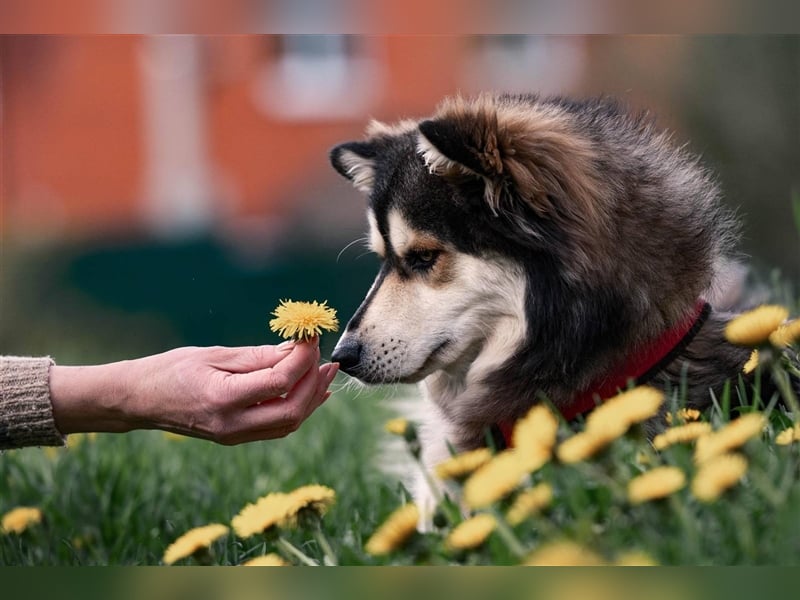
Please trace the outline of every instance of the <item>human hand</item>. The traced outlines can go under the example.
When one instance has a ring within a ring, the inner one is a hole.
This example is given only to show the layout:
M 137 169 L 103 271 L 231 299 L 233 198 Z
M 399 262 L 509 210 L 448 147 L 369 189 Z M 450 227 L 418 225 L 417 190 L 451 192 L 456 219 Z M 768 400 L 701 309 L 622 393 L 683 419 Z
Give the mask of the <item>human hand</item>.
M 278 346 L 224 347 L 185 347 L 138 359 L 88 367 L 52 366 L 50 375 L 51 397 L 56 425 L 63 434 L 91 431 L 121 432 L 136 429 L 161 429 L 230 445 L 251 441 L 282 437 L 294 431 L 331 394 L 327 390 L 338 369 L 338 364 L 317 365 L 320 356 L 318 338 L 307 342 L 288 342 Z

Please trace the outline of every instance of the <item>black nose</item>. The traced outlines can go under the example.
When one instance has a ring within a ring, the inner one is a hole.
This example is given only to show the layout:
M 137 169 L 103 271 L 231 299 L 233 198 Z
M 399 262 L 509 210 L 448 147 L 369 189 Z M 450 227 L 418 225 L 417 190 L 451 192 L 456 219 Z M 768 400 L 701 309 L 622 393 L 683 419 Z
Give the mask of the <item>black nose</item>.
M 354 375 L 360 364 L 362 349 L 361 343 L 351 337 L 345 337 L 336 346 L 331 357 L 331 362 L 338 362 L 340 366 L 340 370 L 350 375 Z

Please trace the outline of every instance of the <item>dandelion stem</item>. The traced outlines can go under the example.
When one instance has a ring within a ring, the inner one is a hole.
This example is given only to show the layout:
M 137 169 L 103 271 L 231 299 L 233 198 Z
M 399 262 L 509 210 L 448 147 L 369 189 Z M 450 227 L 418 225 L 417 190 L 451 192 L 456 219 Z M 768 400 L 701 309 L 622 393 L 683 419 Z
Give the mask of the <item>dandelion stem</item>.
M 317 516 L 315 519 L 315 524 L 313 530 L 314 536 L 323 551 L 327 564 L 331 566 L 338 566 L 338 561 L 336 555 L 331 546 L 327 537 L 322 530 L 321 519 Z
M 800 405 L 796 396 L 793 390 L 787 373 L 774 362 L 772 365 L 772 376 L 781 394 L 788 404 L 792 412 L 793 417 L 796 421 L 800 416 Z
M 276 544 L 282 549 L 295 557 L 307 566 L 320 566 L 317 562 L 312 559 L 283 537 L 277 537 Z
M 511 552 L 518 558 L 524 557 L 527 553 L 525 548 L 516 536 L 510 526 L 505 520 L 503 516 L 495 506 L 490 509 L 496 521 L 496 530 L 498 534 L 505 543 Z

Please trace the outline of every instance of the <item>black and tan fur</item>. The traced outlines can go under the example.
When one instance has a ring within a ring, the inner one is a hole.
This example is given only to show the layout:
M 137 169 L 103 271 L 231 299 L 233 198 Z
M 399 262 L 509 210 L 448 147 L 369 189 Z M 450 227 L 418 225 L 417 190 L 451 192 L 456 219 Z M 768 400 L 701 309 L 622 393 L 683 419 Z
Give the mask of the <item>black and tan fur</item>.
M 439 421 L 427 428 L 426 439 L 445 438 L 463 450 L 483 443 L 486 427 L 498 421 L 519 418 L 543 395 L 556 405 L 564 404 L 640 347 L 688 315 L 698 298 L 707 299 L 715 308 L 693 341 L 651 383 L 678 386 L 685 371 L 690 403 L 702 407 L 710 404 L 710 391 L 719 394 L 726 380 L 737 379 L 750 352 L 726 343 L 722 331 L 731 316 L 724 305 L 737 265 L 733 256 L 738 226 L 721 202 L 717 184 L 697 158 L 656 127 L 647 114 L 632 114 L 612 100 L 484 94 L 475 99 L 447 98 L 431 118 L 394 125 L 371 123 L 365 140 L 338 145 L 330 155 L 334 167 L 367 194 L 372 247 L 384 260 L 379 275 L 361 307 L 351 320 L 333 355 L 344 371 L 368 383 L 421 382 Z M 458 312 L 446 313 L 433 306 L 435 302 L 458 302 L 468 299 Z M 460 324 L 461 314 L 470 314 L 475 327 Z M 453 333 L 445 321 L 459 321 Z

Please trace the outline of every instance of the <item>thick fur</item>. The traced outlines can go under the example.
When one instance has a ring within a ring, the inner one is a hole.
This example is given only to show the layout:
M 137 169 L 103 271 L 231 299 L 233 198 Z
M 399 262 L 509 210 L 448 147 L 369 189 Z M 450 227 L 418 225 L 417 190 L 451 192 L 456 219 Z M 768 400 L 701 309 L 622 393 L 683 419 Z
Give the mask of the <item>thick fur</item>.
M 725 305 L 741 271 L 732 254 L 737 235 L 736 221 L 722 206 L 717 185 L 698 159 L 659 130 L 647 114 L 632 114 L 612 100 L 484 94 L 475 99 L 447 98 L 431 118 L 390 125 L 371 123 L 365 140 L 339 145 L 330 152 L 333 166 L 367 195 L 371 247 L 383 260 L 377 279 L 341 337 L 333 356 L 347 373 L 367 383 L 418 382 L 435 409 L 424 429 L 423 452 L 429 464 L 446 456 L 445 438 L 461 450 L 481 445 L 490 424 L 520 417 L 543 396 L 560 406 L 690 313 L 698 298 Z M 733 314 L 716 310 L 691 343 L 651 383 L 678 388 L 684 371 L 688 376 L 689 400 L 699 408 L 709 405 L 711 391 L 720 394 L 726 380 L 736 380 L 750 352 L 726 343 L 721 331 Z

